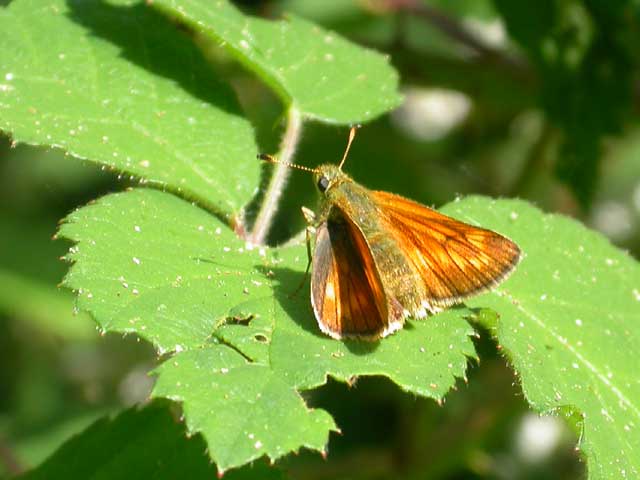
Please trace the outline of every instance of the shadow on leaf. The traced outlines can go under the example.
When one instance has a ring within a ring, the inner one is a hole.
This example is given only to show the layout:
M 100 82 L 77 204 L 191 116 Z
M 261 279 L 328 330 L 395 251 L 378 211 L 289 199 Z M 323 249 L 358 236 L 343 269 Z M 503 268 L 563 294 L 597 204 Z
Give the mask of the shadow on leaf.
M 69 18 L 88 29 L 92 35 L 105 40 L 120 48 L 122 57 L 134 64 L 158 76 L 172 80 L 192 95 L 232 115 L 241 115 L 240 108 L 231 89 L 217 80 L 218 74 L 211 69 L 206 59 L 186 33 L 180 31 L 178 26 L 161 14 L 142 4 L 127 6 L 114 6 L 99 0 L 68 0 Z M 139 93 L 150 96 L 154 93 L 152 84 L 149 91 Z M 152 112 L 157 115 L 162 112 Z
M 288 268 L 269 268 L 259 265 L 255 268 L 266 276 L 273 280 L 274 296 L 282 308 L 292 320 L 298 324 L 304 330 L 316 336 L 325 337 L 320 331 L 316 324 L 311 306 L 309 286 L 310 278 L 304 279 L 305 273 Z
M 368 355 L 378 348 L 380 341 L 366 341 L 354 339 L 336 340 L 329 337 L 320 330 L 315 319 L 310 300 L 310 276 L 304 280 L 304 273 L 288 268 L 274 268 L 268 269 L 262 266 L 255 267 L 266 275 L 274 279 L 274 296 L 287 315 L 305 331 L 328 342 L 342 342 L 350 352 L 359 355 Z

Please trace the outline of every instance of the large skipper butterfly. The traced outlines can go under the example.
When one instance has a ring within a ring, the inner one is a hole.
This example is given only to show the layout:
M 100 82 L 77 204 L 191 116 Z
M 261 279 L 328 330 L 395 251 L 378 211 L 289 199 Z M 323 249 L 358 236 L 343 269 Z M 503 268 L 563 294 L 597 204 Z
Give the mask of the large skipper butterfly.
M 311 300 L 315 316 L 321 330 L 335 339 L 350 338 L 376 340 L 401 329 L 407 317 L 420 318 L 438 312 L 467 298 L 495 287 L 513 271 L 520 258 L 520 249 L 513 241 L 495 232 L 461 222 L 401 196 L 386 192 L 369 190 L 355 182 L 341 170 L 356 132 L 352 127 L 345 153 L 339 165 L 327 164 L 311 169 L 295 165 L 290 166 L 313 172 L 315 184 L 322 196 L 318 215 L 303 207 L 309 227 L 307 231 L 307 246 L 311 257 L 310 235 L 316 233 L 315 248 L 312 255 Z M 269 155 L 260 155 L 262 159 L 277 163 Z

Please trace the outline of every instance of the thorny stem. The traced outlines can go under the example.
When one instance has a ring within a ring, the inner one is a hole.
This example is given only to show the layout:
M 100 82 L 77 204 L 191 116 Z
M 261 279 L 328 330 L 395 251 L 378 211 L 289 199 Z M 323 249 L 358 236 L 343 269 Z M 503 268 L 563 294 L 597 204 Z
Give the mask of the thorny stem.
M 249 242 L 255 245 L 262 245 L 265 241 L 278 207 L 278 203 L 288 179 L 291 169 L 285 164 L 281 163 L 277 163 L 265 194 L 263 203 L 262 203 L 251 233 L 248 238 Z M 301 115 L 295 106 L 290 106 L 288 113 L 288 117 L 286 130 L 283 137 L 277 157 L 279 161 L 290 163 L 296 150 L 301 133 L 302 125 L 302 120 Z

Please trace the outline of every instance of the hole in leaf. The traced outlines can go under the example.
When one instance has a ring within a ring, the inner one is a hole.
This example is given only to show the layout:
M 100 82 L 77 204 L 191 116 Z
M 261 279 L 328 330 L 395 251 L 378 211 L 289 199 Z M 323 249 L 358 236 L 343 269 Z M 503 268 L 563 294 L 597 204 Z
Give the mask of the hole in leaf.
M 235 315 L 227 317 L 225 321 L 227 324 L 231 324 L 242 325 L 247 326 L 252 319 L 254 318 L 254 314 L 237 314 L 239 315 Z

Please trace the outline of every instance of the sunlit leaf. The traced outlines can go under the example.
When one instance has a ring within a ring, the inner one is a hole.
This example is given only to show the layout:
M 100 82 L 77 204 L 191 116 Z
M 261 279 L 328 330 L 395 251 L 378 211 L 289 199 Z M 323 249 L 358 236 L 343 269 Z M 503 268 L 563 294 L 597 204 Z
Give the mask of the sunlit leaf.
M 293 103 L 304 116 L 314 118 L 328 122 L 345 124 L 366 121 L 390 110 L 399 104 L 401 98 L 397 91 L 398 78 L 396 72 L 382 55 L 355 45 L 340 37 L 298 17 L 292 16 L 285 20 L 271 21 L 245 15 L 225 0 L 211 2 L 204 0 L 153 0 L 153 5 L 186 22 L 193 28 L 213 39 L 229 50 L 248 68 L 256 73 L 288 103 Z
M 640 265 L 626 254 L 613 247 L 605 238 L 574 221 L 557 215 L 544 215 L 526 203 L 519 201 L 488 202 L 480 198 L 472 198 L 458 204 L 452 204 L 445 210 L 467 220 L 479 221 L 508 235 L 523 247 L 524 257 L 513 278 L 494 293 L 469 302 L 470 306 L 489 307 L 500 313 L 499 321 L 486 323 L 506 353 L 521 381 L 525 396 L 534 409 L 540 412 L 558 415 L 565 411 L 573 411 L 582 416 L 579 448 L 585 453 L 591 479 L 637 478 L 640 472 L 640 384 L 633 356 L 640 348 Z
M 128 1 L 102 2 L 98 1 L 22 0 L 0 10 L 0 129 L 11 135 L 15 142 L 59 147 L 71 154 L 144 179 L 196 199 L 224 216 L 237 216 L 242 206 L 250 200 L 258 182 L 259 166 L 255 159 L 257 151 L 249 123 L 242 116 L 233 91 L 225 84 L 220 82 L 190 38 L 164 17 L 143 5 Z
M 108 196 L 70 215 L 59 232 L 76 243 L 67 257 L 73 264 L 64 284 L 79 293 L 78 305 L 92 314 L 103 330 L 134 333 L 151 341 L 160 352 L 173 351 L 177 353 L 160 368 L 155 394 L 183 402 L 190 430 L 205 435 L 211 454 L 221 469 L 237 466 L 265 454 L 274 459 L 302 446 L 323 450 L 333 423 L 325 412 L 309 413 L 296 392 L 324 384 L 329 374 L 347 382 L 361 375 L 384 375 L 408 391 L 440 400 L 459 378 L 464 376 L 468 356 L 476 356 L 469 336 L 474 332 L 464 319 L 470 312 L 462 307 L 420 322 L 409 322 L 403 331 L 379 343 L 338 342 L 320 333 L 311 311 L 307 288 L 292 297 L 302 278 L 307 259 L 304 245 L 282 249 L 248 249 L 228 228 L 210 214 L 169 194 L 145 188 Z M 235 390 L 242 408 L 229 408 L 226 402 L 218 404 L 213 400 Z M 262 427 L 271 430 L 276 426 L 291 433 L 291 437 L 273 435 L 256 437 Z M 274 396 L 269 409 L 252 397 L 254 393 L 266 401 L 267 394 Z M 253 411 L 255 432 L 246 429 L 246 416 Z M 256 439 L 253 444 L 248 441 L 251 432 Z M 244 442 L 239 449 L 236 438 Z

